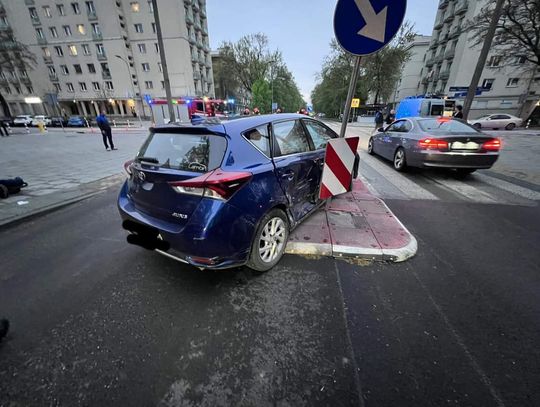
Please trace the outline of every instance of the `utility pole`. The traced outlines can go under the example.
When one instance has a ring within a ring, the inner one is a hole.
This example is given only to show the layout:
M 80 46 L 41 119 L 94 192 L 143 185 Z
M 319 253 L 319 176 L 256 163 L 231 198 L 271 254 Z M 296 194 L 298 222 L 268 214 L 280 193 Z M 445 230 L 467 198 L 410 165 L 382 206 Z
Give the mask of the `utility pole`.
M 157 0 L 152 0 L 153 10 L 156 27 L 156 30 L 161 62 L 162 66 L 164 82 L 165 89 L 169 113 L 169 117 L 170 123 L 176 122 L 174 110 L 172 102 L 172 97 L 169 77 L 163 40 L 162 31 L 160 23 L 159 13 L 157 4 Z
M 351 110 L 352 100 L 356 91 L 356 87 L 358 79 L 362 57 L 358 55 L 355 59 L 353 71 L 348 91 L 348 93 L 343 114 L 342 127 L 341 125 L 340 137 L 344 139 L 346 131 Z
M 492 43 L 496 30 L 498 22 L 500 18 L 505 0 L 497 0 L 493 13 L 492 19 L 484 40 L 483 47 L 477 63 L 468 91 L 463 110 L 463 119 L 467 120 L 477 89 Z

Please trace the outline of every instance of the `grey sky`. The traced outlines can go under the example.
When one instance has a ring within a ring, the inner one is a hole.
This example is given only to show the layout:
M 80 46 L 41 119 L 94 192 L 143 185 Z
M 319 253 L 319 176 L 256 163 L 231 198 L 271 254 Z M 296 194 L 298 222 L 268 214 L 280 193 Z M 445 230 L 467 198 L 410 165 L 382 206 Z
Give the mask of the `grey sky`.
M 243 35 L 259 32 L 265 33 L 269 37 L 271 49 L 279 48 L 282 52 L 286 63 L 294 75 L 302 93 L 307 101 L 316 81 L 315 76 L 329 50 L 328 44 L 333 37 L 333 15 L 336 1 L 332 0 L 227 0 L 207 0 L 208 23 L 211 46 L 214 50 L 224 40 L 236 41 Z M 412 21 L 420 34 L 431 35 L 439 0 L 408 0 L 408 9 L 406 19 Z

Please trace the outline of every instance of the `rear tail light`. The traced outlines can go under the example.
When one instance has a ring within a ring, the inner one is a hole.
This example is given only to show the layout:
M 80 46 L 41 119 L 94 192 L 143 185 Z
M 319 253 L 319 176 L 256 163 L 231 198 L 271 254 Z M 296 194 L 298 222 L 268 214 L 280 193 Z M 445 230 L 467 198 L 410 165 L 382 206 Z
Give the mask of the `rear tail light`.
M 446 140 L 434 139 L 426 138 L 428 139 L 423 139 L 419 141 L 419 147 L 424 150 L 439 150 L 443 151 L 449 149 L 449 144 Z
M 176 192 L 181 193 L 206 197 L 221 200 L 227 200 L 252 178 L 252 174 L 248 172 L 226 172 L 220 169 L 216 170 L 198 177 L 183 181 L 170 182 L 169 184 Z
M 124 163 L 124 169 L 128 175 L 129 176 L 133 175 L 132 174 L 132 166 L 134 162 L 134 160 L 130 160 Z
M 499 151 L 501 148 L 501 142 L 499 139 L 495 138 L 485 142 L 482 146 L 482 148 L 487 151 Z

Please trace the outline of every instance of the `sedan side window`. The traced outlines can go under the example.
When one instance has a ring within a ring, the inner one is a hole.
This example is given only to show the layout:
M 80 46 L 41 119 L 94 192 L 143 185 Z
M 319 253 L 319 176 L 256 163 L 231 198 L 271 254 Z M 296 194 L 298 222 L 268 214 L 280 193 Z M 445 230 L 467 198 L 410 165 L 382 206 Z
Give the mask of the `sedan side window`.
M 402 127 L 401 132 L 407 133 L 411 131 L 412 129 L 412 125 L 411 123 L 407 121 L 403 121 L 402 123 Z
M 386 130 L 386 132 L 402 132 L 401 127 L 403 123 L 402 121 L 398 121 L 400 122 L 396 122 L 389 126 Z
M 306 135 L 302 125 L 298 119 L 294 121 L 281 122 L 273 124 L 273 132 L 277 146 L 280 152 L 276 152 L 276 156 L 282 155 L 287 155 L 306 152 L 310 152 L 310 149 Z
M 315 150 L 325 149 L 327 145 L 329 140 L 336 138 L 336 134 L 331 130 L 320 124 L 314 121 L 310 120 L 304 120 L 305 125 L 312 140 Z
M 270 141 L 267 126 L 261 126 L 254 129 L 247 131 L 243 136 L 268 157 L 270 157 Z

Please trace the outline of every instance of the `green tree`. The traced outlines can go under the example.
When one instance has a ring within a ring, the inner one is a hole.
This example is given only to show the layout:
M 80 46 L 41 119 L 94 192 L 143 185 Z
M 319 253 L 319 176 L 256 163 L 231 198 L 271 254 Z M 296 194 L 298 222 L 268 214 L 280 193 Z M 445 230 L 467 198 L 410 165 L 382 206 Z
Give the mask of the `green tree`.
M 260 112 L 264 114 L 270 112 L 271 106 L 271 89 L 269 84 L 266 80 L 262 79 L 257 79 L 252 86 L 252 104 L 255 109 L 255 107 L 259 108 Z
M 0 22 L 3 26 L 0 30 L 0 71 L 5 72 L 13 72 L 31 69 L 36 63 L 35 55 L 23 44 L 17 41 L 11 28 L 3 22 Z M 7 103 L 1 91 L 4 88 L 0 87 L 0 104 L 4 111 L 5 116 L 11 117 L 11 112 Z M 4 8 L 0 3 L 0 9 Z

